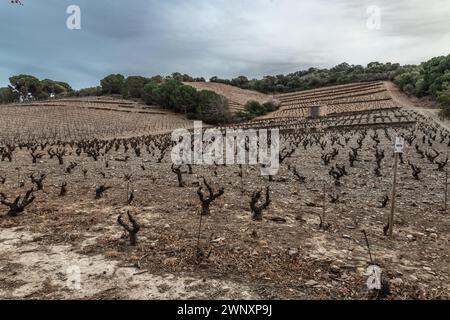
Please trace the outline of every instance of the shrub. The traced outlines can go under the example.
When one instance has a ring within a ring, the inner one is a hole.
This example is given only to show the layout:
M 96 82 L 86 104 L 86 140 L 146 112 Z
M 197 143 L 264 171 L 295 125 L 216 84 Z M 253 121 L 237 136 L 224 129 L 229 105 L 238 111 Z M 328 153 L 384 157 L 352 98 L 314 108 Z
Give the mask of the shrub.
M 246 112 L 247 112 L 256 117 L 256 116 L 260 116 L 265 114 L 270 111 L 267 109 L 268 105 L 267 104 L 261 105 L 259 102 L 255 101 L 250 101 L 246 103 L 245 108 Z M 272 109 L 272 105 L 269 106 L 270 110 Z
M 0 103 L 5 104 L 14 102 L 15 98 L 10 88 L 4 87 L 2 88 L 0 88 Z
M 252 120 L 255 116 L 247 112 L 239 111 L 241 112 L 237 112 L 234 116 L 234 121 L 239 122 L 243 122 Z

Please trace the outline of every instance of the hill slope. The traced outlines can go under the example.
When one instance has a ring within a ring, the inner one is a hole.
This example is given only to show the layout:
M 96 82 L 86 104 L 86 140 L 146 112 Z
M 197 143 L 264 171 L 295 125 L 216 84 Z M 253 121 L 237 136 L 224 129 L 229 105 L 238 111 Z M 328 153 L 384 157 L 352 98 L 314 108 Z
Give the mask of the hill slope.
M 248 101 L 253 100 L 263 103 L 267 102 L 271 96 L 254 91 L 241 89 L 233 86 L 219 83 L 205 82 L 185 82 L 184 84 L 191 86 L 199 90 L 208 90 L 213 91 L 219 94 L 224 96 L 228 99 L 230 103 L 230 107 L 231 111 L 236 112 L 244 110 L 244 106 Z

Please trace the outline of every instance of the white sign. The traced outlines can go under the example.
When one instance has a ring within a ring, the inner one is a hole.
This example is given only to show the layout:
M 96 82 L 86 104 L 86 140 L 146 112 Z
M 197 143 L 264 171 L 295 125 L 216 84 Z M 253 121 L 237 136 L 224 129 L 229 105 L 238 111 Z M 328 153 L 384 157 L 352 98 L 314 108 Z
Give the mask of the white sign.
M 403 153 L 405 142 L 404 138 L 400 137 L 398 137 L 396 138 L 395 147 L 395 153 Z

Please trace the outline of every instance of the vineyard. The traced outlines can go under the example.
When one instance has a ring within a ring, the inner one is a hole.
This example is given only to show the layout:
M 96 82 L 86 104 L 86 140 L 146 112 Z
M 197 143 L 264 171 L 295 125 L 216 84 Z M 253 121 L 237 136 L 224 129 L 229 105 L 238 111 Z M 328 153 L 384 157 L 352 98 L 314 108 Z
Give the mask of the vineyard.
M 68 99 L 30 104 L 0 106 L 0 298 L 62 299 L 66 298 L 113 299 L 223 298 L 276 299 L 425 299 L 450 297 L 449 221 L 445 203 L 445 189 L 450 133 L 425 117 L 395 104 L 381 82 L 340 86 L 280 95 L 281 109 L 256 120 L 219 128 L 225 134 L 226 129 L 281 129 L 280 172 L 275 176 L 261 177 L 259 165 L 173 165 L 171 158 L 171 132 L 178 128 L 192 129 L 192 122 L 166 110 L 129 101 L 104 98 Z M 406 147 L 399 161 L 399 179 L 393 237 L 386 237 L 387 217 L 390 210 L 393 165 L 393 144 L 397 136 L 405 137 Z M 383 269 L 383 287 L 375 292 L 368 292 L 366 270 L 370 264 L 378 264 Z M 321 117 L 309 119 L 309 107 L 322 106 Z M 73 270 L 80 272 L 81 282 L 74 286 Z
M 277 112 L 261 117 L 261 119 L 282 118 L 302 118 L 310 116 L 310 109 L 313 107 L 319 107 L 321 116 L 327 115 L 347 113 L 362 111 L 373 110 L 395 109 L 397 107 L 393 101 L 383 82 L 374 82 L 370 83 L 366 83 L 337 86 L 326 88 L 290 93 L 274 97 L 281 102 L 281 107 Z
M 143 135 L 148 132 L 155 134 L 169 133 L 178 128 L 191 128 L 193 123 L 180 116 L 160 108 L 142 105 L 124 100 L 110 99 L 91 99 L 64 99 L 47 102 L 39 102 L 31 104 L 2 106 L 0 110 L 2 136 L 2 140 L 12 143 L 23 143 L 47 141 L 51 142 L 71 141 L 95 138 L 101 139 L 127 137 Z

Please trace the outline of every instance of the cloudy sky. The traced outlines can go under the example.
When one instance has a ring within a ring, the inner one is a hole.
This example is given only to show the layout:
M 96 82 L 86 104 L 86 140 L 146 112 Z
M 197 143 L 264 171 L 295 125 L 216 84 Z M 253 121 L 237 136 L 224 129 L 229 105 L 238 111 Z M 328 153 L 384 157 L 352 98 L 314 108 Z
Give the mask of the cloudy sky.
M 8 77 L 14 74 L 25 73 L 68 82 L 75 88 L 97 85 L 102 77 L 113 72 L 128 75 L 166 75 L 176 71 L 209 78 L 214 75 L 228 78 L 240 75 L 251 77 L 292 72 L 312 67 L 330 67 L 345 61 L 352 64 L 366 64 L 372 61 L 408 63 L 419 63 L 432 57 L 450 54 L 450 0 L 367 0 L 137 0 L 22 0 L 24 6 L 11 5 L 10 0 L 0 0 L 0 86 L 7 85 Z M 81 10 L 81 30 L 69 30 L 65 24 L 69 16 L 66 12 L 69 5 L 78 5 Z M 375 11 L 368 12 L 368 8 L 374 5 L 380 9 L 380 28 L 368 28 L 377 20 Z

